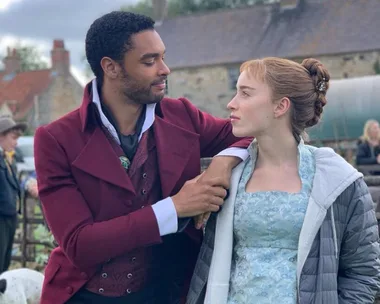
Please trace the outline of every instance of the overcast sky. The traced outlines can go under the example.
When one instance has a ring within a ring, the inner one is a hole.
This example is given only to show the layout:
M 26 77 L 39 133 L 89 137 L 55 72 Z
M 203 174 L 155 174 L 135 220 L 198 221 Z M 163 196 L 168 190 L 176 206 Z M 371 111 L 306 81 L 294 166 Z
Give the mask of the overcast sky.
M 84 69 L 81 59 L 84 54 L 84 41 L 87 30 L 93 21 L 98 17 L 113 10 L 119 9 L 123 5 L 139 2 L 137 0 L 35 0 L 0 0 L 0 54 L 4 54 L 8 45 L 11 45 L 18 41 L 25 44 L 31 44 L 37 46 L 44 55 L 44 59 L 50 63 L 50 52 L 53 39 L 63 39 L 65 42 L 65 47 L 70 51 L 72 67 L 72 72 L 83 84 L 86 80 L 83 73 Z

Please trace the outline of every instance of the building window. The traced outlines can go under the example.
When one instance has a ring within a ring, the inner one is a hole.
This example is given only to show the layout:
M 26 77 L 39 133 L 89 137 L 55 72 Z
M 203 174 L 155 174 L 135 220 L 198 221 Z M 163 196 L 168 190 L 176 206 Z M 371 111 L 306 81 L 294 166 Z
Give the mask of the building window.
M 240 72 L 239 73 L 239 68 L 235 67 L 230 67 L 232 68 L 228 68 L 228 72 L 229 88 L 232 90 L 236 90 L 236 86 Z

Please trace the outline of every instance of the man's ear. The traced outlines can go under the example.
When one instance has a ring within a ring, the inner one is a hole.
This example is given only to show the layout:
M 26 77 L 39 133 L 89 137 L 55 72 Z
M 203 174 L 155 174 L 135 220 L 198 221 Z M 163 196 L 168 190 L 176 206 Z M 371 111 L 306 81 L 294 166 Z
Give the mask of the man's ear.
M 101 66 L 105 75 L 110 78 L 112 79 L 116 79 L 118 76 L 120 71 L 120 67 L 118 63 L 112 59 L 108 57 L 103 57 L 101 60 Z

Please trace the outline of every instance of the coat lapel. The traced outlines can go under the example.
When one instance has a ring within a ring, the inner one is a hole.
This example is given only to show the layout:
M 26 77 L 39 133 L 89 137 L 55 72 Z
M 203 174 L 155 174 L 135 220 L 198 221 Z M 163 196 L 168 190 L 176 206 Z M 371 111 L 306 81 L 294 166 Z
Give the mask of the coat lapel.
M 122 165 L 118 156 L 112 147 L 109 141 L 101 128 L 97 127 L 91 136 L 89 140 L 79 155 L 72 164 L 75 167 L 91 175 L 115 185 L 130 191 L 135 194 L 134 188 L 131 181 Z
M 11 186 L 16 190 L 19 190 L 20 188 L 18 182 L 16 173 L 13 168 L 12 165 L 9 165 L 9 169 L 5 159 L 2 157 L 0 157 L 0 166 L 6 169 L 6 177 Z M 11 170 L 12 172 L 9 171 Z
M 11 165 L 11 171 L 13 172 L 6 172 L 8 173 L 7 176 L 9 181 L 16 190 L 20 190 L 20 188 L 17 178 L 17 173 L 16 173 L 14 168 Z
M 163 197 L 168 197 L 179 180 L 183 171 L 189 160 L 194 148 L 199 148 L 198 139 L 199 141 L 199 135 L 176 126 L 168 122 L 157 116 L 156 116 L 154 124 L 154 132 L 157 149 L 159 170 Z

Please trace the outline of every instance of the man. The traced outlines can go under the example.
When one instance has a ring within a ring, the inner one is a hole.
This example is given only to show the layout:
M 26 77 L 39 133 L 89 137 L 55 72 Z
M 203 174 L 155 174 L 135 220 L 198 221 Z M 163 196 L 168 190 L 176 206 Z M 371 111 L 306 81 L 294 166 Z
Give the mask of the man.
M 39 128 L 35 136 L 35 159 L 39 193 L 47 223 L 60 246 L 52 252 L 46 271 L 41 303 L 144 303 L 178 303 L 185 298 L 203 234 L 188 222 L 188 218 L 205 213 L 218 211 L 225 196 L 232 167 L 240 162 L 240 158 L 221 155 L 216 157 L 201 182 L 189 181 L 200 173 L 200 158 L 214 156 L 222 150 L 235 144 L 235 150 L 223 151 L 225 155 L 231 153 L 246 158 L 245 149 L 251 140 L 239 141 L 232 135 L 230 121 L 218 119 L 201 112 L 185 99 L 164 99 L 165 83 L 170 72 L 164 61 L 165 47 L 154 27 L 154 21 L 147 17 L 125 12 L 113 12 L 96 20 L 91 26 L 86 37 L 86 56 L 96 78 L 86 86 L 82 105 L 79 109 L 44 127 Z
M 16 169 L 15 165 L 9 157 L 9 152 L 14 151 L 17 144 L 17 140 L 26 129 L 26 125 L 22 123 L 16 124 L 14 120 L 7 116 L 2 116 L 0 119 L 0 273 L 1 273 L 7 270 L 10 264 L 15 231 L 17 226 L 17 203 L 20 199 L 20 187 L 18 181 Z

